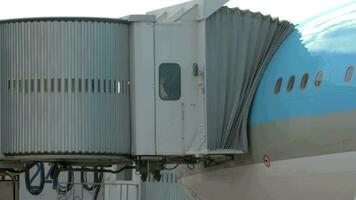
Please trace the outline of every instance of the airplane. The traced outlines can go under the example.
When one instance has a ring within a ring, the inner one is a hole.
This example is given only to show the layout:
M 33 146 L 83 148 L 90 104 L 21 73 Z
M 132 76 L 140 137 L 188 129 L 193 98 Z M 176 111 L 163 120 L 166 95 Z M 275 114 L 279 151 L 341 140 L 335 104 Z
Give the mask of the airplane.
M 356 78 L 354 74 L 356 65 L 356 3 L 352 2 L 311 18 L 297 25 L 273 56 L 262 78 L 254 98 L 249 119 L 249 154 L 236 156 L 235 160 L 212 168 L 199 168 L 192 172 L 183 171 L 180 175 L 182 182 L 190 193 L 197 199 L 212 200 L 295 200 L 307 199 L 314 200 L 352 200 L 356 199 L 356 89 Z

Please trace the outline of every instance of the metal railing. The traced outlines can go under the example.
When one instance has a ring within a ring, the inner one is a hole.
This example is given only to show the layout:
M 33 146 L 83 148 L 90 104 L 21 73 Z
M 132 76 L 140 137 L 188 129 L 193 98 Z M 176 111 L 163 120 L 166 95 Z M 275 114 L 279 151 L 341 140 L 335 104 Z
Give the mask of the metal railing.
M 100 190 L 98 196 L 96 200 L 140 200 L 140 188 L 139 184 L 130 183 L 124 182 L 113 182 L 111 183 L 106 183 L 96 184 L 92 183 L 88 185 L 101 185 Z M 94 200 L 95 191 L 88 191 L 84 189 L 82 183 L 76 182 L 72 182 L 73 186 L 69 191 L 61 192 L 57 193 L 57 200 Z M 67 182 L 62 182 L 61 185 L 63 186 L 67 185 Z

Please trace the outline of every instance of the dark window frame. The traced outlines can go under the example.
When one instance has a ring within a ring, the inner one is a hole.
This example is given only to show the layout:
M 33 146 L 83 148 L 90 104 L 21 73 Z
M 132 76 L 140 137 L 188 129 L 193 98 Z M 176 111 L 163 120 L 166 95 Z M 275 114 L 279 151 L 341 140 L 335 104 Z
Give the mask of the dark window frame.
M 292 92 L 292 90 L 293 90 L 296 78 L 296 77 L 297 76 L 294 75 L 290 76 L 290 77 L 288 81 L 287 88 L 287 92 L 289 92 L 287 93 Z
M 309 80 L 309 74 L 307 73 L 305 73 L 302 77 L 300 85 L 301 90 L 305 90 L 307 88 Z
M 350 84 L 352 80 L 354 71 L 354 68 L 351 64 L 346 70 L 345 74 L 344 81 L 346 85 Z
M 280 93 L 282 86 L 283 82 L 283 78 L 281 77 L 279 78 L 278 78 L 275 84 L 274 90 L 274 94 L 277 95 Z
M 159 74 L 158 82 L 159 86 L 159 96 L 161 100 L 166 101 L 179 101 L 177 100 L 181 99 L 182 93 L 182 73 L 181 66 L 177 63 L 161 63 L 158 68 Z M 179 88 L 178 95 L 175 96 L 171 95 L 171 98 L 169 94 L 168 97 L 163 97 L 161 92 L 162 86 L 161 82 L 162 74 L 163 73 L 162 70 L 163 67 L 167 67 L 169 66 L 171 68 L 175 67 L 178 69 L 179 75 L 178 73 Z
M 315 81 L 314 84 L 315 88 L 319 88 L 321 85 L 324 77 L 324 73 L 323 70 L 319 70 L 316 75 L 315 77 Z

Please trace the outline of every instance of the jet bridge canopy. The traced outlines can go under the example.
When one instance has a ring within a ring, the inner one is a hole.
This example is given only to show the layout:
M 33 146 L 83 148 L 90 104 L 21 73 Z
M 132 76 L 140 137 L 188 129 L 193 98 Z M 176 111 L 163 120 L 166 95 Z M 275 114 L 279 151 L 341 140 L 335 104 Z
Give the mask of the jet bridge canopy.
M 237 8 L 233 9 L 227 7 L 223 7 L 206 19 L 206 76 L 207 126 L 208 149 L 213 151 L 230 149 L 247 151 L 247 122 L 251 103 L 260 80 L 267 65 L 276 50 L 293 28 L 292 24 L 286 21 L 280 21 L 264 15 L 247 11 L 243 11 Z

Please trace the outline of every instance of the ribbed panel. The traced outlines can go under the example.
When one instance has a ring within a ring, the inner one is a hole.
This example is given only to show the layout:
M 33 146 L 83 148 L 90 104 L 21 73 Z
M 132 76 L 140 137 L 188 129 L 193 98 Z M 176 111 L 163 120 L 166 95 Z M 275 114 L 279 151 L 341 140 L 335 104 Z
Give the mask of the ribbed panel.
M 222 7 L 206 20 L 206 67 L 205 75 L 206 89 L 207 137 L 208 149 L 217 153 L 234 151 L 243 152 L 248 152 L 248 132 L 247 124 L 252 101 L 260 81 L 269 62 L 275 52 L 295 26 L 286 21 L 282 21 L 257 13 L 224 7 Z
M 164 171 L 166 172 L 162 172 L 162 176 L 161 181 L 158 182 L 154 180 L 152 176 L 149 177 L 147 181 L 141 184 L 141 192 L 142 200 L 191 200 L 191 199 L 184 189 L 183 187 L 178 181 L 174 171 L 170 172 Z
M 129 93 L 128 84 L 129 77 L 128 48 L 128 28 L 126 24 L 82 21 L 54 21 L 47 21 L 6 23 L 0 24 L 0 52 L 2 107 L 2 149 L 4 154 L 69 153 L 104 154 L 127 154 L 130 150 Z

